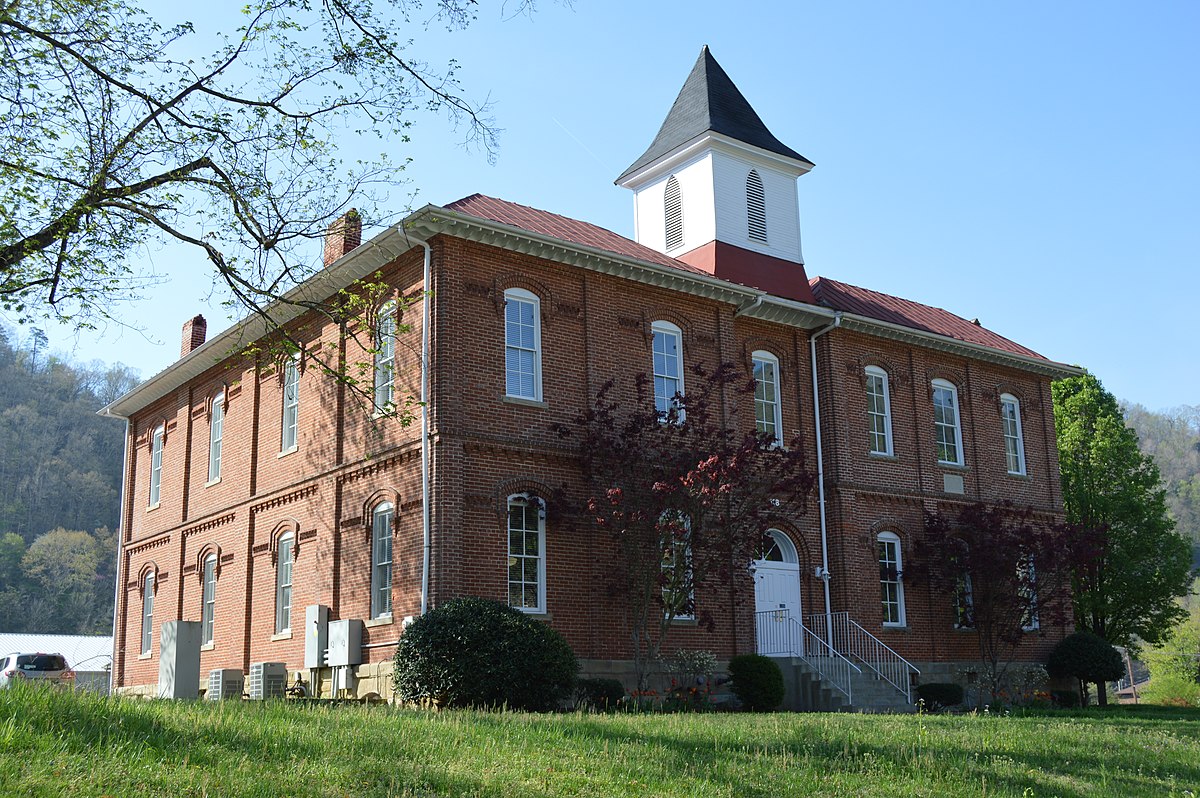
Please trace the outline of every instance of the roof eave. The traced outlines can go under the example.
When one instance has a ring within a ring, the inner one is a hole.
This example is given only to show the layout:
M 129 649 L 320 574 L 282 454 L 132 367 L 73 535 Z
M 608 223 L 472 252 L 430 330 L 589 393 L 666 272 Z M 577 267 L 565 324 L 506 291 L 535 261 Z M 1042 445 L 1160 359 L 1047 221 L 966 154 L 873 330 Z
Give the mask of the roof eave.
M 806 159 L 797 160 L 739 140 L 712 130 L 708 130 L 686 141 L 659 157 L 641 166 L 637 166 L 638 161 L 614 181 L 617 186 L 634 190 L 676 167 L 678 163 L 694 157 L 707 147 L 712 146 L 763 161 L 784 171 L 791 172 L 797 178 L 811 170 L 816 165 Z

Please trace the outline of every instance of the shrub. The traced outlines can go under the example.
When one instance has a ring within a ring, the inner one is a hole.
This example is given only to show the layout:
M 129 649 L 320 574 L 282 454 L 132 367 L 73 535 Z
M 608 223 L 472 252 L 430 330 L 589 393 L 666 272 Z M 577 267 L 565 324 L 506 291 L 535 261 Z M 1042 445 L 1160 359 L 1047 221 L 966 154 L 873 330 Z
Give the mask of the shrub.
M 1111 681 L 1121 678 L 1124 668 L 1121 656 L 1112 645 L 1102 638 L 1088 631 L 1077 631 L 1064 639 L 1052 650 L 1046 665 L 1049 674 L 1055 677 L 1072 676 L 1079 680 L 1081 696 L 1085 684 Z
M 401 636 L 394 660 L 394 683 L 397 696 L 405 701 L 428 701 L 447 707 L 500 707 L 536 711 L 552 710 L 570 696 L 578 668 L 576 657 L 562 637 L 547 625 L 499 602 L 476 598 L 454 599 L 416 619 Z
M 1181 706 L 1200 707 L 1200 684 L 1185 676 L 1175 673 L 1152 673 L 1151 679 L 1141 692 L 1141 698 L 1147 702 L 1172 706 Z
M 752 654 L 738 655 L 730 660 L 729 671 L 731 679 L 730 688 L 746 708 L 752 711 L 770 711 L 777 707 L 783 700 L 785 693 L 783 677 L 778 665 L 768 657 Z
M 1077 708 L 1080 703 L 1080 696 L 1078 692 L 1074 690 L 1050 690 L 1052 703 L 1056 706 L 1062 708 Z
M 925 708 L 931 711 L 936 711 L 943 708 L 962 704 L 964 700 L 964 688 L 960 685 L 953 683 L 928 683 L 919 685 L 916 689 L 918 697 L 924 701 Z
M 576 706 L 582 708 L 589 708 L 602 711 L 616 708 L 625 695 L 624 687 L 619 680 L 611 678 L 586 678 L 577 680 L 575 692 Z

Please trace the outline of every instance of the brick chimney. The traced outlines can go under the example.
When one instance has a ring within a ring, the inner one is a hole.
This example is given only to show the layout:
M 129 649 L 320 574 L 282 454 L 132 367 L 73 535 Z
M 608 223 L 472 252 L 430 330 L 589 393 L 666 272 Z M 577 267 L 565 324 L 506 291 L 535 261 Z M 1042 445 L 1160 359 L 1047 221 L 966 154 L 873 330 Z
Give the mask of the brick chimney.
M 207 326 L 205 318 L 201 315 L 197 315 L 183 324 L 182 332 L 181 359 L 205 343 Z
M 361 217 L 357 210 L 352 208 L 332 223 L 327 230 L 325 238 L 324 253 L 324 264 L 327 268 L 334 262 L 360 245 L 362 241 L 362 222 Z

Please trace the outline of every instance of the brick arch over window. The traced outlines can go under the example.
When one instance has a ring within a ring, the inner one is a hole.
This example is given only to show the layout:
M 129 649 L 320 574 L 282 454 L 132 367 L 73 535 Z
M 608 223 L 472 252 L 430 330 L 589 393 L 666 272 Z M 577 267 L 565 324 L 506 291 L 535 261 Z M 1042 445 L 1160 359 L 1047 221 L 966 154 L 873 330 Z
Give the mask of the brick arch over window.
M 227 413 L 230 401 L 230 388 L 228 382 L 222 382 L 205 397 L 204 405 L 206 418 L 210 420 L 213 412 L 214 406 L 218 397 L 222 398 L 220 403 L 223 413 Z
M 864 390 L 866 389 L 866 368 L 873 367 L 880 369 L 887 374 L 889 387 L 902 385 L 905 381 L 907 375 L 891 359 L 879 354 L 868 354 L 847 363 L 847 372 L 857 377 Z
M 493 298 L 497 313 L 503 313 L 505 292 L 514 288 L 523 289 L 535 295 L 540 300 L 541 320 L 544 326 L 549 320 L 551 315 L 545 309 L 555 307 L 553 293 L 547 285 L 524 274 L 518 273 L 509 273 L 496 278 L 493 284 Z
M 662 306 L 656 306 L 644 310 L 644 333 L 648 343 L 651 338 L 651 328 L 653 323 L 662 321 L 671 323 L 680 329 L 684 345 L 691 345 L 695 337 L 694 324 L 688 317 L 668 307 Z
M 811 564 L 815 561 L 807 539 L 796 525 L 790 521 L 782 518 L 774 518 L 768 517 L 763 519 L 763 534 L 772 529 L 786 535 L 795 548 L 801 568 L 801 575 L 812 572 Z
M 210 542 L 200 548 L 194 561 L 197 577 L 202 583 L 204 578 L 203 571 L 203 567 L 205 562 L 209 556 L 215 556 L 215 566 L 214 573 L 218 578 L 220 574 L 222 557 L 220 545 Z
M 884 515 L 870 525 L 867 535 L 863 536 L 864 541 L 872 552 L 879 534 L 885 532 L 894 533 L 900 540 L 905 549 L 910 545 L 912 536 L 908 529 L 908 525 L 898 518 L 890 515 Z
M 751 337 L 744 340 L 742 346 L 742 363 L 748 374 L 752 373 L 752 364 L 754 352 L 766 352 L 776 359 L 785 376 L 792 376 L 794 372 L 792 358 L 790 353 L 791 347 L 789 343 L 770 338 L 758 337 Z
M 1028 386 L 1008 381 L 1003 381 L 996 384 L 992 389 L 987 392 L 986 398 L 993 403 L 998 414 L 1002 412 L 1002 397 L 1006 394 L 1011 396 L 1018 400 L 1023 410 L 1040 410 L 1040 396 L 1035 392 L 1031 393 Z
M 268 548 L 273 563 L 277 562 L 280 540 L 289 533 L 292 537 L 292 555 L 294 560 L 298 555 L 300 546 L 299 541 L 300 524 L 296 519 L 289 517 L 278 522 L 271 532 L 268 541 Z
M 927 387 L 931 398 L 933 391 L 933 381 L 940 380 L 950 383 L 956 390 L 960 398 L 960 403 L 962 397 L 966 397 L 966 380 L 965 376 L 962 372 L 952 369 L 938 367 L 927 370 Z
M 146 562 L 139 568 L 138 575 L 137 589 L 139 596 L 144 595 L 144 590 L 147 576 L 153 575 L 154 590 L 157 592 L 163 576 L 156 562 L 151 560 Z
M 499 519 L 506 519 L 508 514 L 508 503 L 511 496 L 525 494 L 540 499 L 547 510 L 552 504 L 551 500 L 556 492 L 546 484 L 534 479 L 521 477 L 510 479 L 499 484 L 494 493 L 494 505 Z
M 362 529 L 366 540 L 369 544 L 373 538 L 374 515 L 377 507 L 386 502 L 391 504 L 393 508 L 392 529 L 394 535 L 399 516 L 401 504 L 399 491 L 392 487 L 386 487 L 377 490 L 370 494 L 362 504 L 362 512 L 360 516 L 362 520 Z

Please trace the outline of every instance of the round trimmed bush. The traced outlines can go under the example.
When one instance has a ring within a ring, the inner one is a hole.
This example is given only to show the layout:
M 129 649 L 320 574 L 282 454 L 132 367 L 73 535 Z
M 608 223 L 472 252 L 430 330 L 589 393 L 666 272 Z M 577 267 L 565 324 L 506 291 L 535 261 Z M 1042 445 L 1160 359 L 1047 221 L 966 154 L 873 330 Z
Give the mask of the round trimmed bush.
M 577 659 L 563 638 L 548 625 L 506 605 L 482 598 L 460 598 L 447 602 L 415 620 L 402 635 L 394 659 L 394 684 L 397 696 L 405 701 L 431 702 L 444 707 L 499 707 L 535 711 L 551 711 L 571 696 L 578 668 Z
M 1078 631 L 1063 639 L 1051 652 L 1046 665 L 1047 671 L 1053 677 L 1071 676 L 1079 680 L 1082 697 L 1084 684 L 1119 680 L 1124 674 L 1124 666 L 1120 653 L 1107 641 L 1091 632 Z
M 753 711 L 772 711 L 784 700 L 785 688 L 782 674 L 777 664 L 768 657 L 754 654 L 734 656 L 729 662 L 730 688 L 746 709 Z

